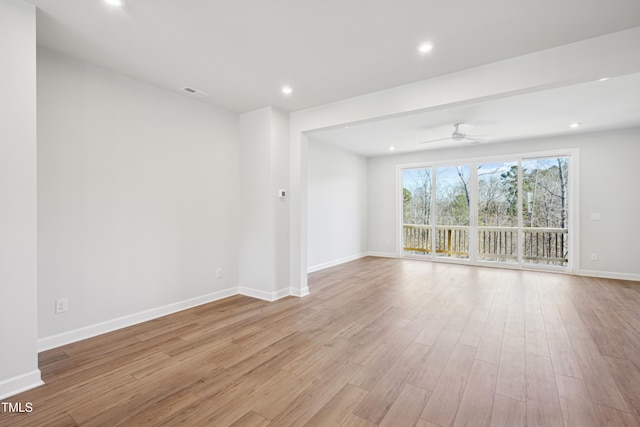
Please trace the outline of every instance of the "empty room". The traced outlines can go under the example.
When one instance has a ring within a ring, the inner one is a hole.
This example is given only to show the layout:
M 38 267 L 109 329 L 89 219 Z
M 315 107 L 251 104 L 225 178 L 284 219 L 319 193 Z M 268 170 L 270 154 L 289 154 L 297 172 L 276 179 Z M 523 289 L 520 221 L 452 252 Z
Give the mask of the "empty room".
M 640 208 L 635 171 L 640 154 L 640 4 L 637 0 L 489 1 L 376 0 L 314 1 L 0 0 L 0 426 L 523 426 L 640 426 L 640 228 L 635 226 Z

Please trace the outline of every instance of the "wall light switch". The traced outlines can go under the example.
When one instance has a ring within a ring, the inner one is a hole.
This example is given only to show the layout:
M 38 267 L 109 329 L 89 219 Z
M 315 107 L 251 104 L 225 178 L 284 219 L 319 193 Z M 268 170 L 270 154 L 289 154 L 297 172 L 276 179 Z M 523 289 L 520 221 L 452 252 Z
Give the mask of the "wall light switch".
M 279 190 L 278 191 L 278 198 L 285 198 L 286 196 L 286 190 L 282 189 L 281 189 Z

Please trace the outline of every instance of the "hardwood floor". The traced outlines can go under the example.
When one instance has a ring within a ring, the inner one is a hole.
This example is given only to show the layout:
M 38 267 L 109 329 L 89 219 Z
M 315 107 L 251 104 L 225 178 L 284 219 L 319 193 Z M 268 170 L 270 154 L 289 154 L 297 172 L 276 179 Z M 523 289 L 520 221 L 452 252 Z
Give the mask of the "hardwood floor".
M 113 426 L 122 425 L 267 426 L 546 426 L 640 426 L 640 283 L 560 275 L 369 257 L 309 275 L 311 295 L 302 299 L 289 297 L 273 303 L 237 296 L 39 354 L 45 385 L 11 398 L 6 402 L 32 402 L 33 412 L 25 414 L 0 414 L 0 426 Z

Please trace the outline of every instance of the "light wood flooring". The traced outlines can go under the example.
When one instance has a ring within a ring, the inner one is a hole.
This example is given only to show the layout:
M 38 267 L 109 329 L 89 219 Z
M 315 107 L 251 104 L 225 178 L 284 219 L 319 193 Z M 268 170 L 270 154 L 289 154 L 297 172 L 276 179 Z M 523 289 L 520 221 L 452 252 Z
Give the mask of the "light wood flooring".
M 115 426 L 119 425 L 270 426 L 545 426 L 640 426 L 640 283 L 551 274 L 369 257 L 309 275 L 311 295 L 301 299 L 289 297 L 273 303 L 237 296 L 42 353 L 39 361 L 46 385 L 5 400 L 33 404 L 32 414 L 0 414 L 1 426 Z

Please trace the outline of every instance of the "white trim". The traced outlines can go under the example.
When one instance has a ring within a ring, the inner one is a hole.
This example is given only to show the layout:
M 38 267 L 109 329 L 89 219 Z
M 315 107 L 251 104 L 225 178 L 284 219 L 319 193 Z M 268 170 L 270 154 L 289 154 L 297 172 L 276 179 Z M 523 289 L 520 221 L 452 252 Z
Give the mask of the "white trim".
M 270 292 L 260 290 L 241 286 L 239 288 L 239 294 L 250 297 L 267 301 L 272 301 L 272 293 Z
M 299 289 L 291 287 L 290 290 L 290 295 L 298 297 L 302 297 L 306 296 L 310 294 L 308 286 L 301 289 Z
M 475 265 L 460 262 L 461 260 L 439 258 L 435 258 L 406 255 L 399 257 L 392 253 L 374 252 L 368 252 L 367 256 L 390 258 L 398 258 L 418 261 L 433 262 L 434 260 L 445 263 L 466 265 L 470 267 L 495 268 L 527 272 L 542 272 L 569 275 L 632 281 L 640 281 L 640 274 L 596 271 L 590 270 L 582 270 L 571 272 L 561 269 L 557 269 L 541 267 L 531 264 L 525 264 L 523 267 L 518 264 L 506 264 L 486 262 L 482 261 Z
M 525 236 L 523 231 L 524 229 L 524 209 L 523 202 L 524 198 L 523 187 L 523 159 L 521 156 L 517 161 L 517 202 L 517 234 L 516 238 L 517 250 L 517 257 L 516 262 L 520 268 L 524 268 L 524 250 Z M 573 232 L 568 235 L 573 237 Z M 574 209 L 570 209 L 570 213 L 572 213 Z
M 187 309 L 200 305 L 205 304 L 238 294 L 238 288 L 234 287 L 175 303 L 140 312 L 88 326 L 47 337 L 38 340 L 38 352 L 40 352 L 96 336 L 130 326 Z
M 44 384 L 41 378 L 41 373 L 39 369 L 36 369 L 24 374 L 16 376 L 0 382 L 0 400 L 2 400 L 12 396 L 39 386 Z
M 398 164 L 396 164 L 395 185 L 395 207 L 396 205 L 395 214 L 395 221 L 396 227 L 394 227 L 394 251 L 396 257 L 401 257 L 402 255 L 404 244 L 404 227 L 403 223 L 404 209 L 403 173 L 404 169 Z
M 251 288 L 244 287 L 240 286 L 238 294 L 267 301 L 272 302 L 284 297 L 290 295 L 290 289 L 283 289 L 273 292 L 269 292 Z
M 570 151 L 569 174 L 570 183 L 568 188 L 569 206 L 569 245 L 569 250 L 571 254 L 567 268 L 569 272 L 573 273 L 580 270 L 580 243 L 579 239 L 580 233 L 580 201 L 579 197 L 580 191 L 580 151 L 578 147 Z
M 614 279 L 636 281 L 640 281 L 640 274 L 628 273 L 609 272 L 588 270 L 578 270 L 577 275 L 581 276 L 603 278 L 610 279 Z
M 399 254 L 388 252 L 384 252 L 370 251 L 368 252 L 367 252 L 366 256 L 378 257 L 389 258 L 402 258 L 402 256 L 397 255 Z
M 291 295 L 290 293 L 290 289 L 288 288 L 282 288 L 284 289 L 277 290 L 272 293 L 273 298 L 275 298 L 271 301 L 274 301 Z
M 413 169 L 427 167 L 434 167 L 451 166 L 452 164 L 471 163 L 478 163 L 497 162 L 501 161 L 505 162 L 509 161 L 513 162 L 522 159 L 549 158 L 559 156 L 571 155 L 580 149 L 575 148 L 557 149 L 544 151 L 526 152 L 519 152 L 508 154 L 500 154 L 493 156 L 464 157 L 452 159 L 447 159 L 432 161 L 426 161 L 407 163 L 399 163 L 395 165 L 403 169 Z
M 323 263 L 314 265 L 307 268 L 307 273 L 311 273 L 314 272 L 335 266 L 348 262 L 363 258 L 368 255 L 365 252 L 358 254 L 338 259 Z
M 427 256 L 423 256 L 415 254 L 407 254 L 397 258 L 427 262 L 433 262 L 463 265 L 470 267 L 491 268 L 506 269 L 506 270 L 530 272 L 542 272 L 560 274 L 571 275 L 572 273 L 565 270 L 565 269 L 552 266 L 548 266 L 532 264 L 505 263 L 492 261 L 478 260 L 477 264 L 470 264 L 467 259 L 462 259 L 450 258 L 442 256 L 435 257 Z

